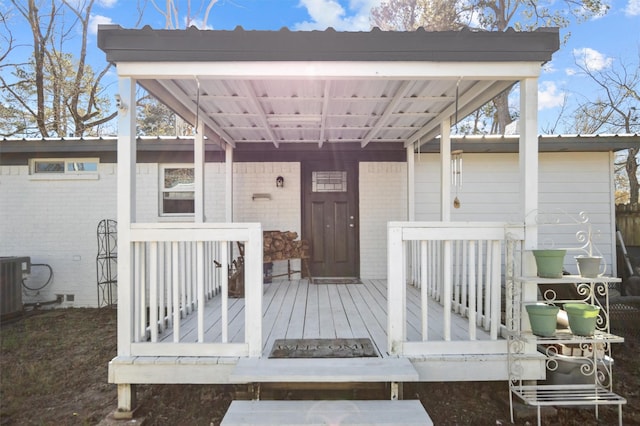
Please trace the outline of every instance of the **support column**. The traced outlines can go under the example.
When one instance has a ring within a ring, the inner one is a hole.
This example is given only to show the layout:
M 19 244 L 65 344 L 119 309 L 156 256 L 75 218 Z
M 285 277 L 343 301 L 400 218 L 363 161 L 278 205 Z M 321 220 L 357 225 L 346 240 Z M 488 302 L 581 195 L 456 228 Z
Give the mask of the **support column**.
M 118 86 L 118 131 L 117 154 L 117 210 L 118 232 L 118 301 L 117 324 L 117 356 L 129 356 L 131 352 L 131 345 L 133 338 L 133 303 L 134 289 L 133 254 L 130 229 L 132 223 L 136 222 L 136 117 L 135 98 L 136 80 L 126 77 L 119 77 Z M 136 402 L 135 389 L 131 384 L 118 384 L 118 413 L 131 413 Z
M 198 124 L 194 140 L 194 178 L 195 182 L 194 205 L 194 223 L 204 223 L 205 219 L 204 210 L 204 199 L 205 195 L 204 186 L 205 147 L 204 140 L 204 126 L 201 120 Z
M 225 147 L 225 171 L 226 175 L 225 186 L 225 221 L 229 223 L 234 221 L 233 214 L 233 147 L 227 144 Z
M 117 209 L 119 257 L 118 266 L 118 356 L 125 356 L 130 355 L 130 345 L 132 341 L 133 277 L 132 252 L 130 233 L 130 226 L 136 219 L 136 140 L 135 95 L 136 81 L 130 78 L 120 77 L 119 82 L 117 162 Z
M 536 249 L 538 245 L 538 231 L 537 218 L 539 214 L 538 199 L 539 195 L 538 158 L 538 134 L 537 129 L 538 123 L 537 116 L 538 82 L 538 78 L 525 78 L 520 81 L 520 128 L 519 151 L 520 181 L 520 210 L 524 216 L 525 233 L 524 250 L 522 261 L 522 272 L 524 276 L 535 276 L 537 272 L 534 258 L 530 250 Z M 523 283 L 522 294 L 522 301 L 528 302 L 537 300 L 537 286 L 536 282 Z M 527 328 L 527 316 L 522 306 L 521 309 L 522 327 Z M 533 347 L 527 350 L 535 351 Z
M 407 162 L 407 210 L 408 208 L 407 219 L 410 221 L 415 221 L 415 160 L 414 147 L 410 146 L 406 148 Z
M 451 154 L 450 124 L 450 120 L 448 119 L 442 122 L 440 126 L 441 137 L 440 142 L 441 177 L 441 213 L 440 221 L 447 222 L 451 220 Z

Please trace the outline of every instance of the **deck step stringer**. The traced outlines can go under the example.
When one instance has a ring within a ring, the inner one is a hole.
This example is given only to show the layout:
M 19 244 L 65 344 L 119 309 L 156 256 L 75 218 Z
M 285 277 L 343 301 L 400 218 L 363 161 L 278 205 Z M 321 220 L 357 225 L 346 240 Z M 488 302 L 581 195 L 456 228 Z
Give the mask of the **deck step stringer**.
M 338 424 L 342 426 L 371 425 L 424 426 L 434 425 L 432 421 L 419 400 L 382 400 L 330 401 L 322 400 L 320 401 L 233 401 L 221 423 L 221 426 L 276 425 L 319 425 Z
M 237 383 L 283 382 L 330 383 L 365 382 L 415 382 L 419 380 L 419 374 L 408 359 L 404 358 L 337 358 L 315 359 L 270 359 L 244 358 L 239 360 L 234 370 L 229 377 L 231 381 Z

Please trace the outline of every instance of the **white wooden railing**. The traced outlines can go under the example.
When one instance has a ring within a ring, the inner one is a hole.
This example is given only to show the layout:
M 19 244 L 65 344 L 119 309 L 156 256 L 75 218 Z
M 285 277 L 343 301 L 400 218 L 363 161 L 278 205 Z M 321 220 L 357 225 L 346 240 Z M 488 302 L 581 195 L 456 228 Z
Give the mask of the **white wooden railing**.
M 118 278 L 121 288 L 119 308 L 127 311 L 118 313 L 119 355 L 144 356 L 200 356 L 259 357 L 262 349 L 262 232 L 260 224 L 184 224 L 137 224 L 130 225 L 127 241 L 120 240 L 121 253 L 123 244 L 129 244 L 129 256 L 120 256 L 119 262 L 129 262 L 119 266 L 129 279 Z M 239 307 L 231 311 L 228 287 L 228 266 L 237 255 L 236 242 L 244 243 L 244 300 L 232 300 Z M 229 331 L 236 315 L 244 315 L 244 319 L 235 323 L 244 325 L 244 330 Z
M 510 312 L 509 307 L 502 306 L 504 282 L 512 277 L 515 253 L 521 253 L 520 245 L 524 238 L 524 226 L 492 222 L 390 222 L 388 226 L 388 325 L 389 349 L 394 354 L 412 356 L 432 354 L 473 354 L 504 353 L 507 344 L 499 337 L 501 326 L 501 312 Z M 419 341 L 409 341 L 407 334 L 407 282 L 419 288 L 421 329 Z M 437 319 L 436 324 L 442 324 L 442 332 L 437 339 L 429 339 L 429 299 L 441 304 L 442 318 Z M 452 314 L 466 318 L 466 332 L 462 335 L 459 325 L 453 332 Z M 482 339 L 477 335 L 479 329 L 484 331 Z

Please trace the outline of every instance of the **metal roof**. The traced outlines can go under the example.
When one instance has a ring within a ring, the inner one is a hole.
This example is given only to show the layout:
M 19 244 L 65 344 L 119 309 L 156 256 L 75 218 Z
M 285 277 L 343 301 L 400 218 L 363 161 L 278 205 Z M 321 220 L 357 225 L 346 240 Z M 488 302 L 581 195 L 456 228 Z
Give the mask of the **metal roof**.
M 293 143 L 332 144 L 358 143 L 362 148 L 371 143 L 393 143 L 410 146 L 438 135 L 441 122 L 467 115 L 523 78 L 537 77 L 541 67 L 559 47 L 558 28 L 541 29 L 533 32 L 518 32 L 511 29 L 505 32 L 463 31 L 428 32 L 421 30 L 410 32 L 337 32 L 331 29 L 324 31 L 296 32 L 284 29 L 279 31 L 215 31 L 194 29 L 181 30 L 125 29 L 112 25 L 99 27 L 98 44 L 110 61 L 116 64 L 120 75 L 132 78 L 190 123 L 203 122 L 208 138 L 235 146 L 243 143 L 280 145 Z
M 640 134 L 592 134 L 588 135 L 539 135 L 538 141 L 539 147 L 539 152 L 615 152 L 640 146 Z M 497 153 L 518 152 L 519 135 L 451 135 L 451 148 L 471 153 Z M 440 149 L 438 139 L 436 138 L 420 146 L 419 151 L 426 153 L 437 153 Z

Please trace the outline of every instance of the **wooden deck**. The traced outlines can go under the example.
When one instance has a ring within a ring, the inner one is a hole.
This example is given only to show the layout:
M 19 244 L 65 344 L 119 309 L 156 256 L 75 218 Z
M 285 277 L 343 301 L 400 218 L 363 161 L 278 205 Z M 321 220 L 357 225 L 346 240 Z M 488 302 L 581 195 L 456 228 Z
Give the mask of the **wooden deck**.
M 387 292 L 385 280 L 363 280 L 363 284 L 309 284 L 308 279 L 288 280 L 284 279 L 264 285 L 263 306 L 263 356 L 267 358 L 276 339 L 347 338 L 370 338 L 381 357 L 387 357 Z M 229 326 L 228 330 L 229 342 L 241 342 L 244 338 L 244 298 L 230 298 L 228 305 Z M 409 341 L 420 341 L 420 323 L 419 290 L 408 285 L 407 332 Z M 205 321 L 207 325 L 205 342 L 220 342 L 222 334 L 220 322 L 221 299 L 218 295 L 206 304 Z M 443 306 L 431 300 L 428 308 L 430 325 L 428 340 L 443 341 L 442 320 Z M 468 320 L 453 314 L 452 340 L 468 340 Z M 196 315 L 192 314 L 182 322 L 180 342 L 196 342 L 195 324 Z M 476 328 L 477 340 L 489 340 L 489 334 L 480 328 Z M 171 342 L 173 338 L 171 331 L 162 336 L 162 341 Z

